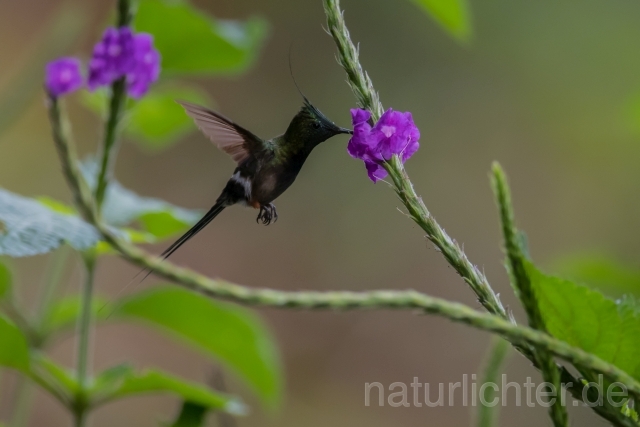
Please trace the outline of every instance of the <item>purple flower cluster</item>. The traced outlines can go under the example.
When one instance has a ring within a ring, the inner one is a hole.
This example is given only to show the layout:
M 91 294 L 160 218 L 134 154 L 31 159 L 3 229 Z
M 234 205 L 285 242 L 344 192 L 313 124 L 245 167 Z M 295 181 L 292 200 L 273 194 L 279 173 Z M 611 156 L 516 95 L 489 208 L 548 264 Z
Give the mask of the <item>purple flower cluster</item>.
M 352 109 L 353 135 L 348 144 L 348 153 L 353 157 L 364 161 L 369 177 L 374 183 L 386 177 L 387 173 L 382 164 L 394 155 L 398 155 L 403 163 L 407 160 L 418 150 L 420 134 L 419 130 L 413 121 L 411 113 L 403 113 L 389 109 L 383 114 L 375 125 L 371 126 L 370 121 L 371 115 L 369 111 L 361 109 Z
M 92 56 L 88 65 L 88 74 L 87 85 L 90 90 L 109 85 L 121 78 L 126 78 L 127 92 L 132 98 L 140 98 L 147 92 L 152 83 L 158 79 L 160 72 L 160 54 L 153 46 L 153 38 L 150 34 L 142 33 L 134 34 L 130 27 L 108 28 L 104 33 L 102 38 L 94 47 Z M 79 88 L 82 84 L 82 79 L 79 60 L 72 58 L 62 58 L 48 64 L 46 71 L 46 87 L 49 93 L 55 97 L 69 93 Z M 69 77 L 72 72 L 73 84 L 63 84 Z

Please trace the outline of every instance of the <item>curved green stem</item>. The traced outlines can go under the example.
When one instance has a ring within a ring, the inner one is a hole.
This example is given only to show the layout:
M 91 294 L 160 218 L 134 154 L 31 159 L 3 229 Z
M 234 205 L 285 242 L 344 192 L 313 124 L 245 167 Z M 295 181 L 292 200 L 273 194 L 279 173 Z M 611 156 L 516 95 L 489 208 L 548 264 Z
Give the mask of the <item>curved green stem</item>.
M 518 231 L 515 225 L 515 217 L 511 201 L 511 196 L 505 173 L 498 163 L 494 163 L 492 169 L 492 183 L 500 215 L 503 232 L 505 250 L 512 284 L 527 314 L 529 321 L 529 326 L 543 332 L 548 332 L 537 301 L 530 277 L 526 270 L 524 262 L 525 258 L 518 235 Z M 552 385 L 557 394 L 562 392 L 560 373 L 552 356 L 546 352 L 534 351 L 533 356 L 535 363 L 540 369 L 544 380 Z M 568 427 L 568 415 L 565 407 L 559 398 L 553 398 L 553 403 L 549 407 L 549 414 L 555 427 Z
M 547 351 L 574 364 L 587 367 L 601 373 L 612 381 L 624 382 L 630 392 L 640 398 L 640 382 L 615 366 L 593 355 L 554 338 L 549 335 L 524 326 L 517 325 L 499 316 L 479 312 L 465 305 L 429 296 L 413 290 L 401 291 L 380 291 L 358 292 L 339 291 L 331 292 L 288 292 L 269 289 L 252 288 L 219 280 L 213 280 L 187 269 L 181 268 L 152 256 L 113 235 L 104 225 L 98 223 L 97 226 L 105 239 L 129 261 L 141 267 L 150 269 L 160 276 L 193 290 L 212 297 L 221 298 L 244 304 L 285 308 L 322 309 L 348 310 L 353 309 L 374 309 L 419 310 L 448 318 L 453 321 L 496 333 L 504 337 L 514 344 L 525 346 L 530 345 Z
M 92 321 L 92 307 L 94 284 L 96 259 L 94 253 L 85 253 L 83 256 L 86 274 L 82 292 L 81 305 L 81 309 L 78 321 L 78 327 L 77 362 L 77 378 L 79 391 L 75 398 L 74 407 L 75 425 L 80 427 L 85 425 L 86 421 L 86 410 L 88 406 L 86 400 L 86 391 L 89 385 L 88 369 L 90 354 L 90 348 Z
M 490 383 L 497 384 L 501 370 L 509 352 L 510 347 L 510 343 L 500 338 L 495 337 L 492 341 L 491 348 L 485 363 L 484 374 L 480 383 L 481 386 Z M 481 395 L 482 399 L 478 408 L 477 419 L 477 427 L 493 427 L 497 426 L 498 405 L 491 406 L 483 404 L 493 402 L 496 391 L 490 387 L 486 387 Z
M 114 82 L 111 86 L 111 94 L 109 102 L 108 115 L 105 125 L 104 136 L 102 143 L 100 156 L 99 169 L 96 181 L 95 194 L 95 200 L 99 212 L 102 205 L 111 176 L 118 150 L 118 137 L 119 127 L 122 117 L 126 101 L 126 78 L 122 77 Z M 130 26 L 133 16 L 130 0 L 118 0 L 117 11 L 117 27 Z
M 27 378 L 23 377 L 20 377 L 16 386 L 15 393 L 15 401 L 13 405 L 13 411 L 10 423 L 11 427 L 21 427 L 25 426 L 28 420 L 29 411 L 28 410 L 31 404 L 32 396 L 32 388 L 29 383 Z

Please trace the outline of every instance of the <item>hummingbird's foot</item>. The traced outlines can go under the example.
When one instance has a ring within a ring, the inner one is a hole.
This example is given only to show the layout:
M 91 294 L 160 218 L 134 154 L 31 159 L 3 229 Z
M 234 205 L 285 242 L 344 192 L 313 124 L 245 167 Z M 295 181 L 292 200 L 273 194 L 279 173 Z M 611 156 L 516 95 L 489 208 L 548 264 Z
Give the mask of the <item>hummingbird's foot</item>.
M 275 222 L 277 221 L 278 217 L 275 205 L 271 204 L 265 205 L 261 205 L 260 208 L 259 214 L 256 220 L 257 224 L 261 222 L 265 225 L 269 225 L 272 221 Z

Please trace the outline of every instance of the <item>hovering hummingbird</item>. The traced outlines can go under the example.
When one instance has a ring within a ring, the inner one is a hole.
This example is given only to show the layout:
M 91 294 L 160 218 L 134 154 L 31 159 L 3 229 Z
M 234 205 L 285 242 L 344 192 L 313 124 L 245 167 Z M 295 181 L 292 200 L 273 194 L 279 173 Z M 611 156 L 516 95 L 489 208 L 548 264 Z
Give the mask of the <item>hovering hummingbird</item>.
M 338 127 L 323 114 L 303 95 L 304 105 L 291 121 L 285 133 L 268 140 L 262 139 L 218 113 L 201 106 L 187 102 L 179 101 L 200 130 L 220 149 L 230 155 L 237 164 L 236 168 L 213 207 L 188 231 L 161 254 L 162 259 L 167 258 L 214 219 L 225 208 L 239 203 L 260 210 L 256 221 L 267 225 L 278 218 L 275 206 L 272 202 L 286 190 L 294 181 L 311 151 L 319 144 L 338 134 L 352 134 L 351 130 Z

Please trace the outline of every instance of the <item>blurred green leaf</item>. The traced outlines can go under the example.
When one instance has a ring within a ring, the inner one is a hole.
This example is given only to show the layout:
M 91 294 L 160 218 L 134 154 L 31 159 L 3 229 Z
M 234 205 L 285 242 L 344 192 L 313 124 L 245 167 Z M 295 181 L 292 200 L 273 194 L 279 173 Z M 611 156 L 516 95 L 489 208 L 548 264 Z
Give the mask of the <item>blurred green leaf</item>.
M 618 291 L 618 293 L 632 292 L 636 294 L 640 294 L 640 268 L 634 268 L 619 261 L 612 257 L 603 254 L 595 253 L 580 253 L 567 256 L 555 261 L 552 268 L 561 276 L 570 278 L 575 281 L 580 282 L 599 289 L 603 291 Z
M 640 329 L 640 310 L 637 304 L 628 299 L 617 303 L 598 292 L 563 279 L 542 274 L 530 261 L 525 263 L 548 331 L 554 336 L 595 355 L 617 366 L 636 378 L 640 380 L 640 340 L 637 333 Z
M 123 302 L 121 306 L 114 310 L 114 315 L 143 320 L 161 328 L 182 339 L 195 345 L 209 355 L 218 359 L 245 379 L 267 404 L 274 405 L 279 401 L 281 392 L 281 366 L 276 346 L 271 335 L 260 320 L 253 312 L 233 305 L 212 300 L 204 296 L 180 289 L 172 288 L 157 288 L 137 295 Z
M 53 211 L 61 214 L 68 215 L 77 215 L 76 210 L 72 207 L 64 203 L 46 196 L 39 196 L 34 199 L 39 202 Z
M 151 228 L 146 231 L 159 238 L 167 237 L 173 232 L 179 232 L 186 229 L 199 220 L 201 215 L 198 211 L 181 208 L 159 199 L 140 196 L 132 191 L 125 188 L 116 180 L 112 180 L 107 190 L 103 207 L 103 218 L 108 224 L 119 227 L 126 226 L 139 219 L 142 225 L 146 225 L 144 218 L 150 214 L 166 214 L 157 217 Z M 95 161 L 85 161 L 82 165 L 83 172 L 90 185 L 94 184 L 97 168 Z
M 198 10 L 185 1 L 140 0 L 135 22 L 137 31 L 152 33 L 154 42 L 162 57 L 162 68 L 165 73 L 227 74 L 241 72 L 250 66 L 256 57 L 268 30 L 267 24 L 263 19 L 254 17 L 244 22 L 218 20 Z
M 0 315 L 0 365 L 20 370 L 28 373 L 30 364 L 27 340 L 23 333 L 13 324 Z
M 125 227 L 118 230 L 122 238 L 129 242 L 138 244 L 143 243 L 154 243 L 158 241 L 158 238 L 154 235 L 150 233 Z M 97 256 L 106 255 L 115 255 L 119 253 L 110 245 L 104 241 L 100 241 L 95 248 Z
M 114 230 L 123 238 L 129 242 L 134 243 L 155 243 L 158 239 L 155 235 L 151 233 L 130 228 L 125 227 Z M 55 212 L 65 215 L 77 216 L 77 212 L 74 208 L 54 199 L 44 196 L 36 198 L 40 203 Z M 109 244 L 104 241 L 99 241 L 94 248 L 97 255 L 108 255 L 118 253 Z M 166 221 L 168 229 L 178 229 L 182 230 L 186 227 L 183 223 L 176 219 L 171 215 L 167 214 L 168 218 L 159 224 L 156 228 L 161 228 Z M 164 233 L 166 235 L 171 233 Z
M 472 35 L 472 30 L 470 12 L 470 8 L 468 0 L 411 0 L 428 13 L 451 35 L 457 39 L 464 42 L 468 41 Z
M 208 105 L 212 102 L 202 89 L 191 85 L 174 83 L 154 86 L 149 93 L 139 101 L 129 101 L 124 128 L 124 133 L 142 146 L 153 151 L 158 151 L 168 147 L 194 128 L 193 122 L 185 113 L 183 109 L 175 100 L 185 100 L 200 104 Z M 100 90 L 93 92 L 82 92 L 82 102 L 87 108 L 101 116 L 105 115 L 108 99 L 106 90 Z
M 62 299 L 54 304 L 43 323 L 47 329 L 44 333 L 46 335 L 63 330 L 74 327 L 80 314 L 81 308 L 81 299 L 79 295 L 73 295 Z M 92 301 L 92 315 L 98 320 L 106 319 L 109 314 L 107 309 L 102 310 L 109 303 L 106 299 L 99 297 L 94 297 Z
M 180 412 L 175 422 L 171 423 L 169 427 L 199 427 L 203 426 L 206 420 L 206 415 L 209 409 L 203 406 L 186 401 L 182 404 Z
M 15 257 L 30 256 L 49 252 L 57 248 L 66 242 L 79 251 L 92 248 L 99 240 L 99 235 L 95 229 L 78 217 L 59 213 L 52 210 L 33 199 L 23 197 L 0 188 L 0 219 L 6 227 L 6 232 L 0 235 L 0 255 L 7 255 Z
M 151 212 L 143 215 L 139 218 L 140 221 L 146 230 L 152 235 L 159 239 L 163 239 L 182 232 L 192 224 L 191 222 L 188 223 L 180 219 L 168 212 Z
M 64 388 L 66 393 L 71 396 L 75 395 L 79 390 L 79 386 L 74 373 L 67 369 L 56 364 L 56 363 L 42 355 L 38 355 L 32 359 L 32 370 L 40 373 L 40 375 L 44 374 L 55 381 L 55 383 Z
M 0 300 L 6 297 L 10 293 L 12 284 L 12 276 L 10 271 L 6 265 L 0 262 Z
M 185 113 L 183 109 L 175 100 L 185 100 L 200 104 L 206 105 L 211 102 L 202 89 L 184 85 L 158 86 L 135 104 L 128 114 L 128 119 L 125 131 L 147 148 L 156 151 L 167 147 L 186 133 L 195 128 L 192 121 Z
M 124 380 L 135 375 L 135 370 L 130 364 L 126 363 L 111 367 L 99 373 L 99 374 L 94 380 L 89 392 L 95 400 L 100 400 L 110 395 L 115 392 L 115 390 L 119 388 Z
M 91 390 L 94 399 L 99 396 L 98 401 L 104 403 L 135 395 L 165 393 L 172 393 L 185 400 L 213 409 L 218 409 L 236 413 L 244 413 L 244 405 L 236 399 L 216 392 L 203 385 L 187 381 L 157 370 L 151 370 L 138 374 L 127 368 L 121 366 L 114 370 L 109 370 L 97 377 L 94 386 Z
M 102 118 L 106 118 L 107 112 L 107 108 L 109 100 L 109 92 L 105 89 L 99 89 L 92 91 L 83 91 L 79 92 L 81 104 L 89 110 L 95 113 Z M 126 102 L 128 106 L 132 102 L 133 102 L 130 98 Z

